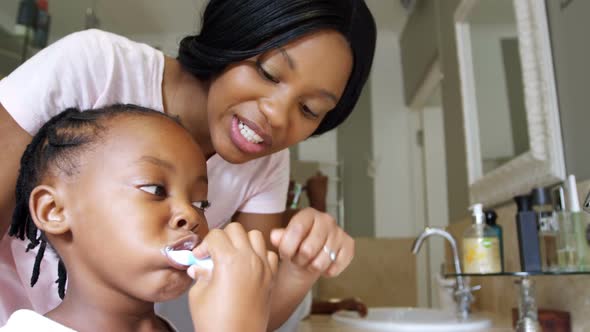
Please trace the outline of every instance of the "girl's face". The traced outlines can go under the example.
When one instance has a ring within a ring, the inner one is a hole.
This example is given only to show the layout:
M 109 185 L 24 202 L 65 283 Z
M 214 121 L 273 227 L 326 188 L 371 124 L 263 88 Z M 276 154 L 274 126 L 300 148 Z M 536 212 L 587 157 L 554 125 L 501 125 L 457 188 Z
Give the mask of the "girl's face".
M 343 92 L 352 69 L 352 53 L 345 38 L 340 33 L 330 30 L 324 30 L 306 36 L 290 43 L 281 48 L 229 66 L 225 71 L 211 82 L 208 99 L 208 123 L 213 144 L 216 151 L 226 160 L 233 163 L 241 163 L 282 150 L 307 138 L 313 133 L 327 113 L 335 107 Z
M 64 203 L 67 218 L 70 222 L 71 240 L 64 245 L 63 236 L 59 241 L 67 256 L 65 261 L 68 271 L 69 282 L 75 282 L 81 286 L 92 285 L 103 296 L 110 293 L 127 295 L 136 300 L 152 302 L 167 300 L 180 295 L 190 287 L 191 280 L 184 271 L 173 269 L 160 251 L 163 247 L 184 242 L 192 249 L 209 232 L 203 209 L 207 196 L 207 183 L 206 162 L 200 148 L 186 131 L 170 120 L 156 116 L 123 116 L 107 121 L 108 128 L 98 144 L 81 155 L 77 172 L 68 183 L 62 183 L 66 193 Z

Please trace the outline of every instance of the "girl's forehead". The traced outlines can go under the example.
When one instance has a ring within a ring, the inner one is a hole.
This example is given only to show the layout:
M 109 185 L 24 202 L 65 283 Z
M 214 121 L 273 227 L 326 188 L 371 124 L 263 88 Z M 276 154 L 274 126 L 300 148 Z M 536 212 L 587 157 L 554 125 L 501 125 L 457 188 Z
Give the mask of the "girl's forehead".
M 146 156 L 155 156 L 179 167 L 191 168 L 201 164 L 206 165 L 205 159 L 199 146 L 190 135 L 187 130 L 173 120 L 158 116 L 141 116 L 137 117 L 129 117 L 123 121 L 117 122 L 110 126 L 107 134 L 98 151 L 97 158 L 103 158 L 114 166 L 140 159 Z

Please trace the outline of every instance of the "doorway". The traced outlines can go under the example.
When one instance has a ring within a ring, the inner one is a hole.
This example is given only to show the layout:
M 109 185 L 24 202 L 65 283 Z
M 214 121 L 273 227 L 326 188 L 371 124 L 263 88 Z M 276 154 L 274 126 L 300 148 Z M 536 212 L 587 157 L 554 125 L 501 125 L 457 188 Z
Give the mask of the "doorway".
M 443 77 L 438 58 L 433 61 L 425 78 L 411 102 L 409 107 L 412 111 L 411 125 L 416 138 L 411 146 L 413 167 L 413 182 L 415 186 L 414 194 L 416 223 L 416 236 L 426 227 L 434 227 L 445 228 L 449 225 L 448 216 L 448 204 L 444 131 L 442 103 L 441 96 L 441 84 Z M 446 244 L 442 238 L 434 237 L 426 242 L 417 258 L 418 298 L 419 306 L 437 307 L 439 305 L 438 282 L 437 277 L 445 260 L 445 248 Z

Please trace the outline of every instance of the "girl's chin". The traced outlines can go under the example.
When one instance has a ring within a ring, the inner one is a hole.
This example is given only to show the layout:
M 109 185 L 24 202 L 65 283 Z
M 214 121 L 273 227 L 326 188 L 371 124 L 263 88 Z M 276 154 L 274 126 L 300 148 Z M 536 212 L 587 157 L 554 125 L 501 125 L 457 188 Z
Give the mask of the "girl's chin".
M 193 280 L 183 271 L 179 271 L 180 273 L 184 273 L 184 277 L 176 276 L 172 278 L 168 278 L 164 281 L 160 281 L 158 285 L 153 287 L 151 294 L 147 294 L 150 302 L 161 302 L 165 301 L 172 300 L 179 297 L 187 291 L 192 286 Z

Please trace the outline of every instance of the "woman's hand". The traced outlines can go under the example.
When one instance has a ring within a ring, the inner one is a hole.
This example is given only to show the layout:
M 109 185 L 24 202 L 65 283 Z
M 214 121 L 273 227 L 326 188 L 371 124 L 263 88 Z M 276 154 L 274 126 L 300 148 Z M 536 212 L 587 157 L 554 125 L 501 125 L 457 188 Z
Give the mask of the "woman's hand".
M 328 214 L 312 208 L 306 208 L 294 215 L 285 229 L 274 229 L 271 234 L 271 241 L 277 248 L 283 264 L 289 264 L 296 272 L 310 275 L 332 277 L 339 275 L 350 263 L 354 255 L 354 240 L 338 226 L 334 218 Z
M 251 231 L 247 233 L 239 223 L 232 223 L 223 230 L 217 229 L 210 231 L 202 243 L 193 250 L 196 257 L 201 258 L 211 257 L 215 266 L 211 272 L 193 265 L 186 272 L 197 281 L 189 293 L 189 302 L 191 313 L 195 328 L 198 332 L 209 331 L 266 331 L 270 310 L 270 296 L 278 264 L 278 258 L 275 253 L 267 251 L 264 238 L 259 231 Z

